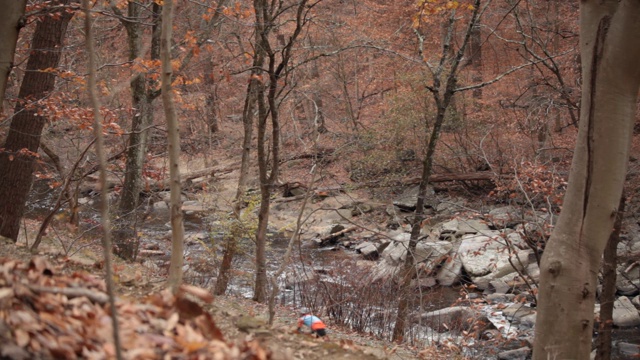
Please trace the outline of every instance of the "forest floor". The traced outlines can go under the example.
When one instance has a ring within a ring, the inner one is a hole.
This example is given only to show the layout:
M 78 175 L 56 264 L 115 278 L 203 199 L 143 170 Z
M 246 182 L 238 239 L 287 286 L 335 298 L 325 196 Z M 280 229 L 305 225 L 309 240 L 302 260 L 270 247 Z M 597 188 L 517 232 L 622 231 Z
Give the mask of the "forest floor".
M 296 333 L 297 314 L 295 309 L 284 307 L 277 307 L 273 325 L 267 326 L 268 306 L 244 298 L 229 296 L 214 297 L 212 302 L 202 306 L 212 317 L 216 325 L 221 331 L 227 344 L 238 344 L 251 342 L 259 345 L 271 359 L 399 359 L 416 359 L 420 358 L 439 359 L 452 359 L 451 355 L 431 349 L 414 349 L 405 345 L 397 346 L 386 341 L 377 340 L 373 337 L 328 325 L 329 333 L 328 339 L 317 339 L 309 335 Z M 45 259 L 56 276 L 69 279 L 82 278 L 88 273 L 98 279 L 102 277 L 103 267 L 101 248 L 96 242 L 84 244 L 81 250 L 70 256 L 65 256 L 55 244 L 44 242 L 39 249 L 39 257 Z M 154 274 L 147 268 L 138 263 L 129 263 L 116 259 L 114 266 L 117 294 L 120 301 L 133 304 L 147 301 L 149 295 L 163 291 L 165 278 L 163 274 Z M 5 244 L 0 245 L 0 265 L 8 259 L 27 264 L 34 258 L 23 243 L 16 246 Z M 25 226 L 31 236 L 37 230 L 38 222 L 27 220 Z M 3 309 L 0 305 L 0 316 Z M 255 359 L 263 358 L 257 355 Z

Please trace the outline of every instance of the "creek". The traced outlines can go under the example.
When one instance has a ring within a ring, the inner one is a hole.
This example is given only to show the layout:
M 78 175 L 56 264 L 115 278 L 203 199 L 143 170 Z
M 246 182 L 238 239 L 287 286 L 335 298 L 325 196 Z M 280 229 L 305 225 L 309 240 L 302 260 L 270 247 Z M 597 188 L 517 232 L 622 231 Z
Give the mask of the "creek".
M 353 251 L 337 247 L 319 248 L 309 242 L 295 248 L 289 269 L 278 280 L 281 291 L 278 300 L 278 304 L 294 307 L 302 305 L 318 309 L 323 307 L 331 319 L 360 331 L 379 336 L 389 336 L 394 318 L 392 304 L 395 295 L 389 287 L 363 283 L 366 270 L 362 263 L 374 264 Z M 223 234 L 220 230 L 222 220 L 202 212 L 185 215 L 185 281 L 211 290 L 215 284 L 215 277 L 221 256 Z M 149 255 L 142 256 L 137 260 L 162 272 L 168 268 L 171 244 L 168 210 L 157 208 L 138 230 L 140 234 L 142 254 L 149 249 Z M 463 293 L 460 287 L 437 287 L 422 290 L 415 298 L 415 310 L 434 311 L 454 305 L 472 305 L 472 300 L 483 297 L 480 293 Z M 240 251 L 234 262 L 232 275 L 227 293 L 249 298 L 253 295 L 253 239 L 244 237 L 241 241 Z M 49 213 L 58 193 L 43 181 L 37 181 L 34 186 L 27 208 L 27 217 L 40 220 Z M 268 273 L 274 273 L 281 263 L 290 238 L 284 234 L 270 233 L 267 251 Z M 98 223 L 97 201 L 95 197 L 87 200 L 81 209 L 81 227 L 89 228 Z M 640 343 L 640 333 L 637 328 L 627 329 L 613 329 L 613 342 Z M 490 320 L 507 324 L 502 335 L 506 335 L 513 329 L 504 318 L 497 317 Z M 440 333 L 421 334 L 433 340 L 440 339 Z M 486 307 L 485 314 L 495 313 L 494 309 Z M 612 359 L 623 359 L 626 357 L 613 355 Z M 420 328 L 415 327 L 410 331 L 421 332 Z M 471 356 L 480 354 L 471 352 Z

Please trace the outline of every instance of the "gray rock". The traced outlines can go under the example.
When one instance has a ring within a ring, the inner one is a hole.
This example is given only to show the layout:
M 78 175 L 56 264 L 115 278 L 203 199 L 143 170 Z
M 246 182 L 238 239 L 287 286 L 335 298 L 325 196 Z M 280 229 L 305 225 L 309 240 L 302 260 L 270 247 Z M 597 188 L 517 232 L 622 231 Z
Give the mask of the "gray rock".
M 153 204 L 153 209 L 156 211 L 167 211 L 169 208 L 166 202 L 162 201 L 160 201 Z
M 473 219 L 464 219 L 454 218 L 435 227 L 433 237 L 437 237 L 441 240 L 453 240 L 467 234 L 475 234 L 489 231 L 489 227 L 484 221 Z
M 504 294 L 508 293 L 511 289 L 511 287 L 506 281 L 499 279 L 495 280 L 493 280 L 489 282 L 489 290 L 493 291 L 495 293 L 500 294 Z
M 485 298 L 488 302 L 493 303 L 504 303 L 512 301 L 515 297 L 515 294 L 507 294 L 493 293 L 495 294 L 490 294 L 485 296 Z
M 532 329 L 535 327 L 537 315 L 538 314 L 535 313 L 524 316 L 520 319 L 520 327 L 523 328 L 527 328 Z
M 507 275 L 516 271 L 511 264 L 512 263 L 521 271 L 532 261 L 533 250 L 519 250 L 512 245 L 522 240 L 517 233 L 513 232 L 505 236 L 496 231 L 480 233 L 475 235 L 464 235 L 460 246 L 458 250 L 465 271 L 469 274 L 476 285 L 481 289 L 486 289 L 490 281 Z M 515 256 L 512 256 L 512 261 L 509 261 L 509 254 L 515 252 Z
M 436 207 L 436 212 L 439 214 L 453 214 L 457 212 L 462 208 L 467 206 L 467 200 L 463 198 L 452 198 L 446 200 L 440 201 Z
M 638 311 L 627 297 L 623 296 L 617 299 L 614 303 L 613 316 L 613 322 L 615 326 L 622 327 L 631 327 L 635 326 L 640 325 L 640 315 Z
M 529 307 L 519 303 L 515 303 L 502 310 L 503 315 L 509 320 L 515 322 L 520 323 L 522 318 L 530 315 L 535 313 L 535 310 Z
M 444 264 L 439 271 L 436 277 L 439 284 L 443 286 L 451 286 L 459 282 L 461 277 L 462 271 L 462 263 L 459 256 L 456 254 L 449 258 Z
M 423 277 L 425 278 L 413 279 L 411 282 L 411 286 L 416 289 L 428 289 L 433 287 L 437 285 L 437 280 L 433 277 Z
M 632 299 L 632 303 L 637 307 L 640 307 L 640 295 L 639 295 L 637 296 L 636 296 Z
M 522 348 L 501 352 L 498 355 L 498 359 L 503 360 L 526 360 L 530 354 L 531 353 L 531 349 L 527 347 L 523 347 Z
M 374 280 L 394 276 L 401 268 L 405 261 L 407 255 L 408 239 L 408 234 L 400 234 L 394 238 L 403 240 L 393 242 L 386 247 L 381 255 L 382 260 L 377 265 L 372 275 Z M 442 241 L 434 242 L 426 242 L 422 241 L 417 244 L 414 256 L 414 262 L 421 273 L 428 273 L 443 261 L 453 246 L 451 243 Z
M 640 344 L 635 344 L 624 342 L 618 342 L 616 346 L 620 355 L 622 355 L 626 357 L 638 357 L 640 354 Z
M 401 194 L 399 198 L 394 201 L 393 204 L 403 211 L 413 212 L 415 210 L 419 188 L 419 186 L 415 186 L 406 190 Z M 438 203 L 435 194 L 435 189 L 430 185 L 427 189 L 427 192 L 424 206 L 427 207 L 436 208 Z
M 618 271 L 616 281 L 616 286 L 619 294 L 626 296 L 634 296 L 640 293 L 640 266 L 636 266 L 632 268 L 627 272 L 626 269 L 627 265 L 624 264 L 618 267 Z
M 480 321 L 488 323 L 486 317 L 476 310 L 462 306 L 454 306 L 435 311 L 425 313 L 420 316 L 420 320 L 422 325 L 429 327 L 439 332 L 454 331 L 464 331 L 472 328 L 476 323 Z
M 372 260 L 378 257 L 378 247 L 373 243 L 367 241 L 357 245 L 355 248 L 357 252 L 361 253 L 364 257 L 366 259 Z
M 495 227 L 499 229 L 503 229 L 508 227 L 512 228 L 523 221 L 523 215 L 521 210 L 513 206 L 507 206 L 496 208 L 490 211 L 487 217 L 490 222 L 492 222 Z
M 503 250 L 504 246 L 500 241 L 500 234 L 497 232 L 486 232 L 476 235 L 466 235 L 462 237 L 462 241 L 458 250 L 463 266 L 469 275 L 474 276 L 483 276 L 492 272 L 492 266 L 497 260 L 499 250 Z

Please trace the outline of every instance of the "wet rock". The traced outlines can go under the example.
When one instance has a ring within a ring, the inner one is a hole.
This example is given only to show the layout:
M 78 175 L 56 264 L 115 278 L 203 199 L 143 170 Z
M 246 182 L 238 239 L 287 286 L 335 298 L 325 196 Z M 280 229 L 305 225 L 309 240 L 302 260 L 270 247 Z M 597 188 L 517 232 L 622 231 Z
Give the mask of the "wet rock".
M 498 280 L 493 280 L 489 282 L 489 290 L 493 292 L 494 293 L 500 294 L 504 294 L 509 293 L 512 287 L 505 281 L 500 279 L 496 279 Z
M 447 240 L 446 235 L 451 234 L 456 238 L 460 238 L 464 235 L 469 234 L 475 234 L 484 232 L 489 231 L 489 228 L 485 221 L 474 219 L 460 219 L 456 218 L 449 221 L 443 223 L 438 226 L 437 229 L 439 233 L 438 235 L 441 240 Z
M 497 293 L 493 294 L 490 294 L 485 296 L 485 298 L 488 302 L 493 303 L 504 303 L 512 301 L 515 297 L 515 295 L 513 294 L 504 294 Z
M 411 287 L 415 289 L 420 289 L 425 290 L 433 287 L 437 285 L 437 280 L 433 277 L 423 277 L 425 278 L 413 279 L 411 282 Z
M 503 315 L 509 320 L 518 323 L 520 323 L 523 318 L 530 315 L 535 313 L 535 310 L 523 304 L 517 303 L 513 304 L 502 310 Z
M 519 208 L 512 206 L 506 206 L 492 209 L 486 217 L 489 222 L 497 229 L 512 228 L 519 224 L 523 222 L 523 218 L 524 216 L 522 212 Z
M 297 284 L 299 284 L 314 280 L 317 278 L 316 272 L 307 270 L 307 271 L 286 272 L 285 277 L 285 286 L 288 290 L 292 288 Z
M 534 328 L 536 323 L 537 315 L 538 314 L 535 313 L 524 316 L 520 319 L 520 327 L 523 328 L 532 329 Z
M 615 326 L 622 327 L 631 327 L 635 326 L 640 325 L 640 315 L 637 310 L 631 302 L 626 296 L 621 296 L 614 302 L 613 317 L 613 322 Z
M 478 311 L 471 308 L 460 306 L 454 306 L 435 311 L 425 313 L 420 316 L 421 324 L 439 332 L 454 331 L 465 331 L 470 329 L 480 321 L 487 323 L 489 322 L 487 318 Z
M 509 248 L 522 240 L 511 233 L 505 239 L 499 231 L 486 231 L 475 235 L 463 235 L 461 243 L 458 252 L 462 261 L 462 265 L 468 274 L 473 277 L 479 277 L 494 273 L 494 277 L 503 276 L 513 271 L 507 270 L 511 266 L 508 260 Z M 525 266 L 529 264 L 528 257 L 530 253 L 518 253 L 518 257 Z M 514 264 L 519 262 L 515 260 Z
M 407 249 L 409 241 L 409 234 L 398 234 L 394 239 L 384 250 L 381 255 L 382 260 L 377 265 L 372 275 L 374 280 L 395 276 L 404 264 L 407 254 Z M 416 265 L 422 273 L 429 273 L 437 266 L 444 261 L 452 248 L 452 243 L 442 241 L 434 242 L 426 242 L 422 241 L 417 244 L 414 256 Z
M 463 198 L 451 198 L 443 201 L 440 201 L 436 207 L 436 212 L 439 214 L 453 214 L 459 211 L 463 208 L 467 206 L 467 200 Z
M 418 185 L 403 191 L 405 192 L 392 203 L 396 206 L 402 211 L 411 212 L 415 211 L 419 189 Z M 427 192 L 424 205 L 425 207 L 436 208 L 438 202 L 435 195 L 435 189 L 430 185 L 427 189 Z
M 439 284 L 443 286 L 451 286 L 459 282 L 461 277 L 462 271 L 462 263 L 459 256 L 457 254 L 450 256 L 442 266 L 437 275 L 436 278 Z
M 624 342 L 617 342 L 616 346 L 620 355 L 631 358 L 640 356 L 640 344 L 635 344 Z
M 378 248 L 374 243 L 366 241 L 357 245 L 356 244 L 355 250 L 363 255 L 365 259 L 370 260 L 374 260 L 379 257 Z
M 161 201 L 154 203 L 153 206 L 154 211 L 168 211 L 169 208 L 166 202 L 162 201 Z
M 351 216 L 359 216 L 364 214 L 371 213 L 374 209 L 375 204 L 367 203 L 355 203 L 351 209 Z
M 498 359 L 503 360 L 526 360 L 531 352 L 531 349 L 527 347 L 522 347 L 522 348 L 500 352 L 498 355 Z
M 618 268 L 618 272 L 616 280 L 616 286 L 619 294 L 626 296 L 634 296 L 640 293 L 640 266 L 636 266 L 629 268 L 627 264 L 623 264 Z

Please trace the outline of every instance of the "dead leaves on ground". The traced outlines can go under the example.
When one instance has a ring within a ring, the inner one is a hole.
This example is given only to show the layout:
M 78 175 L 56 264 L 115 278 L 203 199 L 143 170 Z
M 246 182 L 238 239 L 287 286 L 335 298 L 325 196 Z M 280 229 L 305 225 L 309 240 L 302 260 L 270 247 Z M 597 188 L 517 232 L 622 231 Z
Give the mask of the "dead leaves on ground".
M 0 358 L 17 359 L 109 359 L 115 357 L 111 318 L 103 280 L 88 274 L 76 273 L 69 276 L 56 274 L 55 268 L 42 258 L 35 258 L 28 263 L 6 259 L 0 260 Z M 141 303 L 119 298 L 116 303 L 124 359 L 248 359 L 259 360 L 271 358 L 270 352 L 254 341 L 237 344 L 226 341 L 209 313 L 203 310 L 196 300 L 209 303 L 214 299 L 207 291 L 191 286 L 183 286 L 177 298 L 167 291 L 154 294 Z

